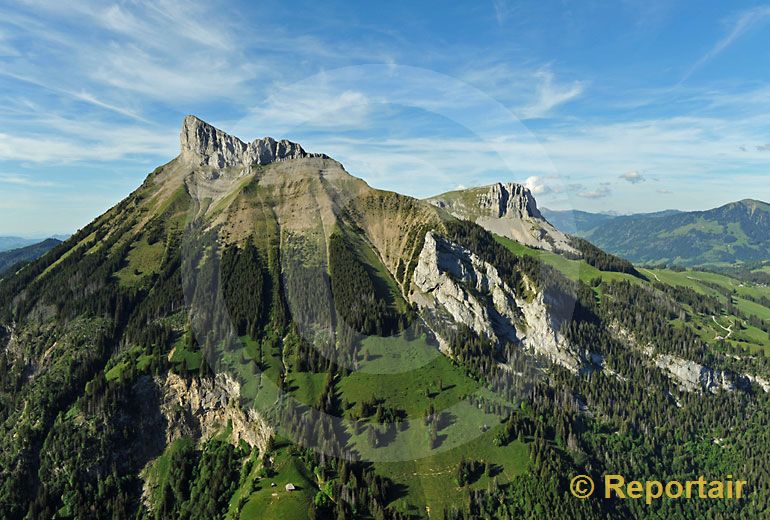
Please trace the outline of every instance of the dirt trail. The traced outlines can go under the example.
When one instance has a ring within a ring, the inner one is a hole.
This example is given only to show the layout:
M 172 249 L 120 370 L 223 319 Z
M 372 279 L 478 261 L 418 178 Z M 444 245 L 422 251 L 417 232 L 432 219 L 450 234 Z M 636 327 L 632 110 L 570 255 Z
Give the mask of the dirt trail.
M 733 331 L 732 332 L 733 325 L 734 324 L 730 323 L 729 327 L 725 327 L 720 324 L 712 314 L 712 319 L 714 322 L 716 324 L 721 328 L 726 331 L 727 331 L 727 335 L 723 339 L 728 339 L 731 335 Z
M 662 282 L 661 281 L 657 274 L 648 269 L 644 268 L 642 269 L 647 272 L 653 276 L 658 282 Z

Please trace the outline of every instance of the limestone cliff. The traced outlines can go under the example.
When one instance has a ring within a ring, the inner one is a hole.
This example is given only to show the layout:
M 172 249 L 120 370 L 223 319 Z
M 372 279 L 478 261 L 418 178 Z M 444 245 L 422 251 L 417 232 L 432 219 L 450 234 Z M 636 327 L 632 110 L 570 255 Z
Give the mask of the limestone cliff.
M 663 371 L 680 389 L 689 392 L 703 392 L 716 393 L 720 391 L 732 391 L 750 386 L 751 383 L 755 383 L 765 392 L 770 392 L 770 384 L 762 378 L 747 374 L 735 374 L 710 367 L 674 355 L 657 352 L 652 344 L 642 346 L 634 335 L 615 323 L 610 329 L 616 337 L 628 346 L 639 350 L 649 357 L 656 367 Z
M 185 117 L 180 134 L 181 156 L 196 165 L 223 168 L 243 166 L 263 165 L 282 160 L 318 155 L 306 153 L 299 144 L 286 140 L 277 141 L 270 137 L 255 140 L 247 144 L 236 137 L 230 135 L 191 115 Z
M 548 309 L 542 293 L 529 298 L 515 292 L 500 276 L 497 268 L 461 246 L 448 241 L 432 232 L 427 232 L 412 279 L 414 288 L 410 296 L 411 300 L 436 319 L 446 318 L 448 322 L 462 323 L 477 333 L 496 342 L 507 341 L 520 345 L 574 371 L 581 369 L 587 363 L 558 331 L 560 323 Z M 441 349 L 451 355 L 445 342 Z
M 680 387 L 688 391 L 707 391 L 712 393 L 716 393 L 721 390 L 732 391 L 736 389 L 736 385 L 732 377 L 724 372 L 707 367 L 690 360 L 686 360 L 675 356 L 664 354 L 660 354 L 654 357 L 656 365 L 669 374 L 675 380 L 679 383 Z

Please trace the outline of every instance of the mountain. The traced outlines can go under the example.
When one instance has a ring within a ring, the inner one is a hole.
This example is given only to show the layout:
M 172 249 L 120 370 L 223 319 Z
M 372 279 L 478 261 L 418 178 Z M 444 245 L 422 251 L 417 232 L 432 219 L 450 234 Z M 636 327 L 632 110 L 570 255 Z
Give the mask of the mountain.
M 514 185 L 500 185 L 428 202 L 371 187 L 327 155 L 306 152 L 298 143 L 266 137 L 247 143 L 189 115 L 182 121 L 179 155 L 153 171 L 133 193 L 52 250 L 0 281 L 0 518 L 287 519 L 320 518 L 517 518 L 521 517 L 632 518 L 651 513 L 643 500 L 576 500 L 568 490 L 573 475 L 621 472 L 642 480 L 697 473 L 723 479 L 728 470 L 751 483 L 750 494 L 770 492 L 764 461 L 770 456 L 766 419 L 770 406 L 769 289 L 708 273 L 650 269 L 647 277 L 602 268 L 609 256 L 593 247 L 590 258 L 559 254 L 557 235 L 538 214 L 532 194 Z M 769 513 L 767 500 L 664 500 L 653 505 L 656 516 L 763 518 Z M 527 223 L 544 231 L 514 239 Z M 496 235 L 460 213 L 501 231 Z
M 582 235 L 603 249 L 635 262 L 646 263 L 667 263 L 686 266 L 707 265 L 719 265 L 762 261 L 770 258 L 770 204 L 754 200 L 743 200 L 705 211 L 685 212 L 666 212 L 625 216 L 621 216 L 608 220 L 589 230 L 581 229 Z
M 2 275 L 18 264 L 34 260 L 38 258 L 62 242 L 55 238 L 50 238 L 37 243 L 23 247 L 2 252 L 0 252 L 0 276 Z
M 536 202 L 529 189 L 514 183 L 498 183 L 487 186 L 453 191 L 426 199 L 433 205 L 445 209 L 458 218 L 472 221 L 497 234 L 527 245 L 551 251 L 559 251 L 574 254 L 580 254 L 570 243 L 568 238 L 547 221 L 538 209 Z
M 0 252 L 23 247 L 39 242 L 39 240 L 19 237 L 13 236 L 0 236 Z

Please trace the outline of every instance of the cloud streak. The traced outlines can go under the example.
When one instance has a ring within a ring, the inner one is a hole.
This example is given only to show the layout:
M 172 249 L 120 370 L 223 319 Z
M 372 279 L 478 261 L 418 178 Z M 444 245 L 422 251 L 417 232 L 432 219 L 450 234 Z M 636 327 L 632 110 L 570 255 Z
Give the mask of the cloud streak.
M 61 186 L 58 184 L 53 182 L 37 180 L 33 179 L 26 175 L 22 175 L 13 173 L 0 173 L 0 184 L 12 185 L 13 186 L 33 187 L 37 188 L 42 187 L 48 187 Z
M 770 6 L 759 6 L 740 12 L 730 25 L 729 31 L 713 45 L 713 47 L 698 59 L 686 72 L 679 83 L 681 84 L 688 80 L 695 72 L 724 51 L 732 45 L 750 30 L 763 24 L 770 20 Z

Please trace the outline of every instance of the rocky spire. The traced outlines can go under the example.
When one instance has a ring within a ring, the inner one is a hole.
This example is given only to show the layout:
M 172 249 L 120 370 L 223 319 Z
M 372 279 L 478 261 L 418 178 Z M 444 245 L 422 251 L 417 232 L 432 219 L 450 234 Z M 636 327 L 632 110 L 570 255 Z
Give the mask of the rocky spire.
M 270 137 L 258 139 L 248 144 L 214 127 L 194 116 L 189 115 L 184 118 L 180 134 L 181 157 L 200 166 L 209 166 L 218 168 L 260 165 L 282 160 L 309 156 L 299 144 L 286 140 L 277 141 Z

